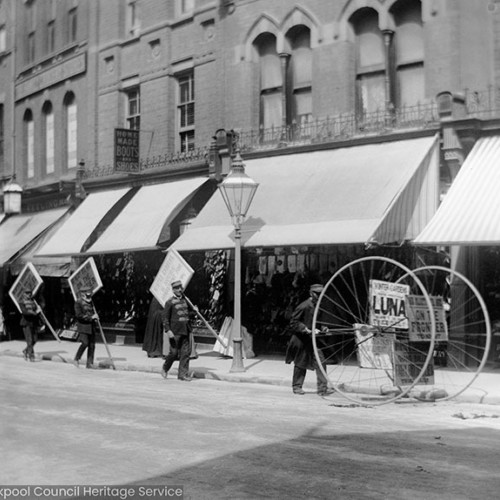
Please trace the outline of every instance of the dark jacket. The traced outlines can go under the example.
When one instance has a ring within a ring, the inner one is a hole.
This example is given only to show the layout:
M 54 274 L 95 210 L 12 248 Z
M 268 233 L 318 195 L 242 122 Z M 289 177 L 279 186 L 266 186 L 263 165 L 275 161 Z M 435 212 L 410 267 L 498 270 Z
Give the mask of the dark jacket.
M 188 335 L 191 330 L 189 314 L 189 308 L 187 302 L 183 297 L 179 298 L 174 296 L 166 302 L 164 308 L 162 316 L 164 328 L 166 332 L 171 331 L 176 335 Z
M 21 309 L 22 315 L 20 325 L 23 327 L 30 326 L 28 327 L 36 328 L 38 325 L 38 313 L 36 312 L 37 306 L 33 299 L 29 298 L 30 299 L 23 299 L 19 304 Z
M 312 330 L 312 326 L 315 307 L 310 297 L 297 306 L 292 315 L 290 323 L 290 328 L 293 333 L 288 344 L 286 352 L 285 361 L 288 364 L 293 363 L 297 366 L 304 369 L 314 369 L 314 353 L 311 334 L 307 333 L 307 329 Z
M 94 307 L 92 302 L 87 302 L 80 298 L 75 303 L 74 307 L 76 320 L 77 320 L 77 330 L 79 334 L 85 334 L 89 335 L 94 333 L 93 325 L 94 321 L 92 317 L 95 312 Z

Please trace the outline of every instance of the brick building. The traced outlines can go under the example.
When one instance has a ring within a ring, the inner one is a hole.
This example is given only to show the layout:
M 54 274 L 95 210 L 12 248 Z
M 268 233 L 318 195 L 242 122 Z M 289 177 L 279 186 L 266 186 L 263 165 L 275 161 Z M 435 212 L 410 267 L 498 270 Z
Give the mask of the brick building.
M 412 263 L 419 251 L 408 244 L 424 229 L 478 138 L 498 132 L 498 97 L 500 4 L 493 0 L 306 0 L 299 2 L 284 0 L 17 0 L 0 2 L 0 179 L 5 186 L 14 179 L 23 189 L 22 214 L 7 216 L 0 227 L 9 235 L 23 227 L 25 239 L 4 249 L 2 284 L 6 289 L 27 260 L 37 263 L 47 279 L 48 302 L 67 296 L 63 279 L 87 256 L 94 255 L 107 279 L 105 307 L 118 311 L 108 322 L 117 324 L 131 312 L 144 318 L 148 284 L 163 258 L 161 251 L 177 240 L 187 219 L 201 213 L 177 246 L 198 269 L 206 269 L 206 249 L 211 259 L 230 258 L 231 240 L 223 235 L 219 238 L 210 219 L 218 214 L 213 195 L 217 182 L 228 172 L 235 146 L 239 148 L 250 173 L 262 175 L 260 190 L 279 202 L 273 206 L 257 199 L 253 218 L 268 226 L 247 242 L 244 257 L 246 282 L 272 276 L 281 260 L 297 273 L 305 264 L 318 280 L 351 259 L 375 251 Z M 150 241 L 115 244 L 117 238 L 127 242 L 121 220 L 131 216 L 134 200 L 159 227 Z M 128 129 L 139 154 L 123 168 L 117 168 L 116 129 Z M 129 283 L 143 266 L 147 270 L 140 291 L 131 296 L 109 297 L 117 283 Z M 161 221 L 146 201 L 160 199 L 163 185 L 167 197 L 183 192 Z M 461 268 L 468 269 L 484 252 L 491 267 L 492 252 L 461 244 Z M 87 232 L 72 240 L 82 219 L 82 207 L 94 217 Z M 274 306 L 282 317 L 296 295 L 284 293 L 287 299 Z M 294 172 L 299 185 L 266 188 L 288 177 Z M 65 226 L 64 237 L 76 244 L 63 251 L 56 233 Z M 317 185 L 308 190 L 308 172 L 316 172 Z M 201 296 L 209 289 L 201 281 L 194 284 Z M 486 284 L 473 265 L 476 282 L 485 289 Z M 316 199 L 306 218 L 302 216 L 309 199 Z M 268 223 L 266 212 L 270 210 L 282 214 Z M 284 326 L 278 323 L 267 331 L 271 336 Z M 285 200 L 296 200 L 297 211 L 286 206 Z M 418 191 L 413 179 L 420 176 L 422 190 Z M 442 254 L 425 251 L 435 261 Z M 419 208 L 409 215 L 408 205 Z

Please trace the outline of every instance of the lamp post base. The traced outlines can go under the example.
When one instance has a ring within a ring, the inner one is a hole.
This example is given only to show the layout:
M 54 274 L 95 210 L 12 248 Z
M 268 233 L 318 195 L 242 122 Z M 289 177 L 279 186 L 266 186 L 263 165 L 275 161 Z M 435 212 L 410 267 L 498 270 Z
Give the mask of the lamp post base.
M 233 361 L 230 370 L 231 373 L 240 372 L 246 372 L 243 364 L 242 355 L 242 339 L 233 339 Z

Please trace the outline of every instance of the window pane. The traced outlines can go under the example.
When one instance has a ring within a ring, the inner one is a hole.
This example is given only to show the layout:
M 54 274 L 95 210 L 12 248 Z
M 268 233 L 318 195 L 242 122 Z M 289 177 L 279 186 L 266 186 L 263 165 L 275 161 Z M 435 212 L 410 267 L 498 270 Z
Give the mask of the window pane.
M 423 65 L 421 65 L 398 69 L 399 106 L 411 106 L 423 102 L 425 97 L 425 82 Z
M 296 120 L 299 124 L 303 121 L 305 116 L 307 122 L 312 114 L 312 96 L 310 91 L 307 92 L 301 92 L 294 95 L 296 115 Z
M 304 29 L 293 38 L 292 43 L 292 55 L 291 59 L 293 83 L 294 89 L 305 84 L 310 85 L 312 81 L 312 56 L 310 46 L 310 31 L 305 29 Z
M 275 93 L 269 94 L 262 95 L 262 102 L 263 118 L 262 123 L 265 128 L 276 127 L 280 127 L 282 124 L 282 110 L 281 93 Z
M 376 74 L 374 75 L 364 75 L 359 78 L 359 85 L 361 104 L 361 112 L 366 113 L 373 112 L 385 108 L 385 95 L 384 74 Z
M 34 177 L 34 122 L 31 120 L 27 122 L 27 177 L 30 178 Z
M 384 51 L 384 46 L 382 34 L 378 26 L 378 18 L 377 14 L 373 12 L 360 19 L 356 22 L 355 27 L 357 46 L 357 54 L 358 68 L 378 64 L 384 64 L 385 60 Z
M 45 130 L 46 132 L 46 173 L 50 174 L 54 172 L 54 143 L 55 145 L 54 136 L 54 117 L 53 113 L 47 113 L 46 116 Z
M 423 28 L 422 24 L 420 3 L 414 3 L 402 10 L 398 11 L 395 16 L 396 25 L 397 27 L 394 41 L 396 45 L 396 60 L 397 64 L 408 62 L 423 61 L 424 57 Z
M 75 103 L 68 105 L 67 110 L 67 168 L 73 168 L 77 166 L 77 107 Z

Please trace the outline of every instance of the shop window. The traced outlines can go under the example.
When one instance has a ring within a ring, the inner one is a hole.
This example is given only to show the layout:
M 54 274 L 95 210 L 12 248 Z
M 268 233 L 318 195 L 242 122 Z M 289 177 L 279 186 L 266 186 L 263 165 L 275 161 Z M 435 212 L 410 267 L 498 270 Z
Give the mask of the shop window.
M 126 117 L 127 127 L 132 130 L 140 130 L 140 90 L 136 88 L 126 92 L 127 102 L 127 115 Z
M 71 92 L 66 97 L 64 102 L 65 108 L 66 132 L 66 164 L 68 169 L 77 167 L 77 105 L 75 97 Z
M 45 170 L 46 174 L 50 174 L 54 173 L 54 166 L 55 168 L 54 160 L 55 146 L 54 123 L 54 116 L 52 106 L 50 102 L 44 104 L 43 111 L 43 119 L 45 142 L 44 140 L 45 152 L 44 158 L 45 160 Z
M 26 175 L 29 180 L 35 176 L 34 162 L 34 122 L 32 112 L 29 110 L 27 110 L 24 115 L 24 127 L 25 149 L 25 153 Z
M 195 146 L 195 105 L 194 82 L 194 76 L 193 72 L 191 72 L 178 78 L 178 122 L 180 146 L 180 151 L 185 152 L 193 150 Z

